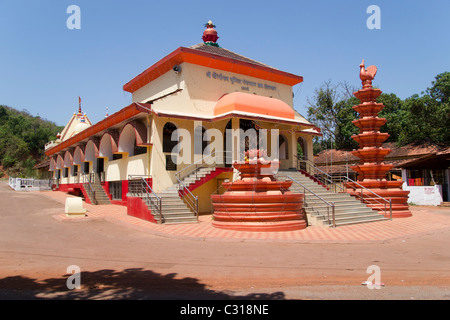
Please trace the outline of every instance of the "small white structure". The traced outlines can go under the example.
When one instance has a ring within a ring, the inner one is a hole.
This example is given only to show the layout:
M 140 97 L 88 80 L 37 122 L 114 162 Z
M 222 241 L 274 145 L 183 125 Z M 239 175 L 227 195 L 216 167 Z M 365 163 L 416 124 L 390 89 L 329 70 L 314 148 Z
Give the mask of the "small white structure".
M 82 203 L 82 199 L 78 197 L 71 197 L 66 199 L 65 204 L 65 211 L 66 215 L 86 215 L 87 210 L 83 207 Z
M 11 188 L 17 191 L 28 191 L 47 190 L 51 190 L 52 183 L 51 179 L 45 179 L 41 180 L 29 178 L 19 178 L 9 177 L 9 181 L 8 183 Z
M 436 206 L 440 205 L 443 201 L 442 192 L 442 185 L 426 186 L 408 186 L 405 181 L 403 185 L 403 190 L 407 190 L 410 191 L 408 203 L 418 205 L 431 205 Z

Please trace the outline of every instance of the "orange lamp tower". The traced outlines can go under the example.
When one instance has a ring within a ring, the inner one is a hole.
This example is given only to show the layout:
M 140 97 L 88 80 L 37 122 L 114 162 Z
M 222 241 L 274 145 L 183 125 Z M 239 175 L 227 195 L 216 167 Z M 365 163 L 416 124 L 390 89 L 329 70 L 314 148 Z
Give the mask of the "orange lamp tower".
M 362 88 L 353 94 L 362 102 L 352 108 L 359 113 L 359 118 L 352 122 L 361 130 L 359 134 L 351 137 L 359 144 L 359 149 L 352 151 L 353 155 L 357 156 L 360 160 L 359 164 L 351 167 L 354 171 L 358 173 L 358 183 L 362 186 L 372 191 L 381 197 L 392 201 L 392 218 L 408 217 L 412 216 L 407 203 L 409 191 L 405 191 L 401 189 L 403 181 L 387 181 L 386 174 L 393 166 L 383 162 L 385 157 L 393 150 L 382 147 L 382 143 L 389 137 L 389 133 L 381 133 L 380 128 L 388 121 L 384 118 L 379 118 L 378 114 L 385 106 L 381 103 L 377 103 L 376 99 L 381 95 L 382 91 L 372 87 L 372 81 L 376 74 L 377 70 L 376 66 L 370 66 L 365 70 L 364 59 L 360 66 L 360 78 L 362 82 Z M 381 212 L 384 210 L 384 203 L 377 201 L 371 201 L 372 194 L 368 191 L 354 183 L 348 183 L 350 188 L 348 189 L 351 194 L 362 194 L 367 204 Z

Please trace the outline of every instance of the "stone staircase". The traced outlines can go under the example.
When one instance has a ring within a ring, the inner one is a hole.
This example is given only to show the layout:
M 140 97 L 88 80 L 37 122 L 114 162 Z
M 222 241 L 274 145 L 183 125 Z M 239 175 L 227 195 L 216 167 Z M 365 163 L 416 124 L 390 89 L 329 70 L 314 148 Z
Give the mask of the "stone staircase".
M 161 223 L 168 224 L 191 223 L 199 222 L 194 212 L 191 211 L 184 201 L 180 198 L 177 186 L 173 186 L 168 189 L 160 193 L 155 194 L 161 198 L 162 208 L 161 212 L 163 221 Z M 154 217 L 158 223 L 160 219 L 159 213 L 153 213 Z
M 91 184 L 94 189 L 95 189 L 95 198 L 89 191 L 89 185 L 88 187 L 87 184 L 82 185 L 85 189 L 86 193 L 90 200 L 91 204 L 98 205 L 102 205 L 111 204 L 110 200 L 108 196 L 101 185 L 99 176 L 96 173 L 94 180 Z
M 336 226 L 349 225 L 349 224 L 364 223 L 387 220 L 383 215 L 368 207 L 357 199 L 346 193 L 335 193 L 330 191 L 325 187 L 312 179 L 301 173 L 296 171 L 282 171 L 280 170 L 277 175 L 278 179 L 283 180 L 283 176 L 288 176 L 300 183 L 319 196 L 329 202 L 335 202 L 335 222 Z M 304 206 L 308 219 L 308 223 L 311 225 L 332 226 L 332 216 L 331 207 L 329 210 L 329 216 L 330 220 L 328 220 L 328 210 L 329 206 L 321 200 L 306 190 Z M 303 193 L 305 188 L 294 182 L 290 188 L 291 191 L 297 193 Z
M 179 194 L 179 184 L 173 184 L 172 186 L 156 195 L 161 198 L 162 208 L 162 215 L 163 223 L 168 224 L 191 223 L 197 223 L 198 220 L 195 214 L 183 200 Z M 215 168 L 200 168 L 195 172 L 194 172 L 182 179 L 183 186 L 188 187 L 215 171 Z M 153 213 L 155 220 L 159 222 L 160 218 L 159 213 Z M 150 210 L 151 208 L 151 204 L 147 203 Z
M 182 182 L 185 186 L 189 188 L 190 185 L 195 183 L 201 179 L 209 175 L 217 169 L 213 167 L 201 167 L 187 176 L 182 179 Z

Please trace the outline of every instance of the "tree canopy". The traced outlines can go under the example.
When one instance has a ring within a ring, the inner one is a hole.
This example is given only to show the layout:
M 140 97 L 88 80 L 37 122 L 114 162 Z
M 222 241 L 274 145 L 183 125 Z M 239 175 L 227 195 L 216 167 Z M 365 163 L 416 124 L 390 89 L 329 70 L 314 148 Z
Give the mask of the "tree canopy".
M 44 159 L 44 146 L 48 141 L 56 139 L 56 134 L 61 131 L 63 127 L 58 126 L 52 122 L 42 119 L 38 116 L 32 116 L 26 110 L 20 111 L 0 104 L 0 164 L 4 170 L 10 175 L 19 176 L 34 176 L 33 168 L 38 162 Z M 4 173 L 0 169 L 0 178 Z

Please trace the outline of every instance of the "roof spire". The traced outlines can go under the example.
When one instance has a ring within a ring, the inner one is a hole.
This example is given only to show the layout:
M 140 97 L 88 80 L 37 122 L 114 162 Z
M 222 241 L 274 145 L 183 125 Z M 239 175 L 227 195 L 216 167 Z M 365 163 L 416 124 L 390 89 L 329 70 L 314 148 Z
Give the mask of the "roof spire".
M 81 99 L 79 95 L 79 104 L 78 115 L 82 115 L 81 104 Z
M 217 36 L 217 32 L 214 28 L 216 27 L 212 22 L 210 19 L 204 26 L 206 27 L 206 30 L 204 30 L 202 39 L 206 45 L 209 45 L 219 47 L 217 41 L 219 37 Z

